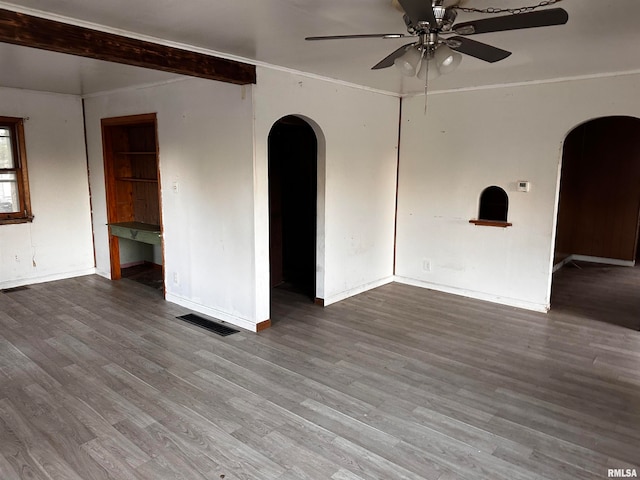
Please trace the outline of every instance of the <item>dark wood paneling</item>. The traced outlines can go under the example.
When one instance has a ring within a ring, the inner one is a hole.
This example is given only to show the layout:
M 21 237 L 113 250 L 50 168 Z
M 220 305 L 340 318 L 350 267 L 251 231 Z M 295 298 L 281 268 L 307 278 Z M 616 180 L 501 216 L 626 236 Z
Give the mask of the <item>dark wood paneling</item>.
M 242 85 L 256 83 L 256 66 L 243 63 L 118 35 L 6 10 L 0 8 L 0 42 L 13 44 L 113 62 Z
M 635 260 L 640 203 L 640 120 L 628 117 L 609 117 L 591 121 L 577 128 L 567 136 L 564 147 L 556 249 L 558 253 L 577 254 L 624 260 Z
M 133 199 L 132 197 L 134 216 L 134 221 L 154 225 L 160 225 L 160 212 L 158 183 L 139 182 L 141 183 L 131 183 L 133 192 Z

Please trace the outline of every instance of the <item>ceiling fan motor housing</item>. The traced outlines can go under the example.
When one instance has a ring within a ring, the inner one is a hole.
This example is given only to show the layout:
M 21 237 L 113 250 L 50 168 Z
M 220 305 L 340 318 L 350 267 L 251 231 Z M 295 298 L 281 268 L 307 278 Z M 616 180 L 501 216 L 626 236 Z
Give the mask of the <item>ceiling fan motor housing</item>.
M 419 33 L 422 32 L 432 32 L 436 31 L 441 32 L 449 32 L 457 16 L 457 11 L 454 9 L 446 8 L 442 6 L 434 6 L 433 10 L 436 21 L 436 25 L 432 25 L 427 21 L 419 21 L 417 25 L 410 25 L 413 29 Z
M 447 32 L 451 31 L 452 26 L 456 19 L 457 15 L 457 10 L 451 8 L 437 7 L 434 11 L 438 25 L 438 29 L 442 32 Z

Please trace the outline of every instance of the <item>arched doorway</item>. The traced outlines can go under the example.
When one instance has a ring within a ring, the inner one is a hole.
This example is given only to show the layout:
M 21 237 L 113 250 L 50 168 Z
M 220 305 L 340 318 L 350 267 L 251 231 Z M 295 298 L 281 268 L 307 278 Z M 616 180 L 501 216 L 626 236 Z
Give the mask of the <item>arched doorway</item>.
M 285 288 L 301 293 L 313 300 L 316 296 L 316 254 L 318 178 L 318 142 L 314 131 L 310 124 L 297 116 L 286 116 L 276 122 L 269 133 L 268 142 L 269 209 L 270 237 L 270 284 L 272 288 Z
M 640 209 L 640 119 L 620 116 L 593 119 L 580 125 L 572 130 L 565 139 L 563 153 L 556 240 L 556 256 L 578 255 L 606 260 L 614 260 L 613 264 L 635 261 L 638 242 L 638 224 Z
M 582 309 L 589 317 L 635 327 L 638 303 L 631 299 L 636 297 L 635 290 L 640 283 L 640 269 L 634 267 L 639 249 L 640 197 L 640 119 L 626 116 L 614 116 L 594 119 L 577 126 L 567 136 L 564 142 L 554 257 L 552 308 Z M 633 288 L 635 292 L 625 292 L 626 285 Z

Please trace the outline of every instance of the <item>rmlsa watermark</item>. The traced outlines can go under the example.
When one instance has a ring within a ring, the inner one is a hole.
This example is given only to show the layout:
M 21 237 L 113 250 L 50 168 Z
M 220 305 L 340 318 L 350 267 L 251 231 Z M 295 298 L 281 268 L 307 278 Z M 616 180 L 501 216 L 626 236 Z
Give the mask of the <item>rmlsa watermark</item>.
M 636 478 L 638 477 L 636 469 L 624 469 L 608 469 L 608 475 L 607 473 L 608 478 Z

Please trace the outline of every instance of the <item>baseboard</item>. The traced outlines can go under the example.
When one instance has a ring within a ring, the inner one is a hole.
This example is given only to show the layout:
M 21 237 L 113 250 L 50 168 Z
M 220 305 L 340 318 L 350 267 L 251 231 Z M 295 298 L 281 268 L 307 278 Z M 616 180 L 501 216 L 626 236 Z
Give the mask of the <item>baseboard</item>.
M 559 262 L 556 264 L 554 264 L 553 268 L 552 273 L 554 273 L 562 268 L 568 263 L 569 263 L 574 260 L 572 255 L 568 255 L 568 256 L 564 258 Z
M 133 267 L 143 265 L 148 268 L 152 268 L 155 269 L 160 270 L 164 267 L 163 266 L 150 261 L 145 260 L 143 261 L 137 261 L 124 264 L 121 264 L 120 267 L 122 270 Z
M 60 273 L 35 277 L 17 279 L 0 282 L 0 289 L 12 288 L 17 287 L 60 280 L 95 274 L 97 269 L 93 267 L 91 268 L 77 271 Z
M 166 293 L 165 300 L 172 303 L 185 307 L 195 312 L 203 314 L 213 318 L 242 328 L 256 333 L 258 326 L 265 322 L 257 323 L 248 319 L 236 316 L 220 310 L 202 305 L 192 301 L 170 293 Z
M 635 260 L 625 260 L 609 258 L 591 256 L 574 254 L 569 257 L 573 260 L 604 264 L 609 265 L 620 266 L 635 267 Z
M 390 283 L 395 279 L 391 276 L 372 282 L 329 296 L 325 296 L 324 301 L 322 306 L 327 306 L 345 299 L 359 294 L 367 291 Z
M 147 262 L 145 261 L 134 261 L 136 262 L 131 262 L 123 264 L 122 263 L 119 268 L 124 269 L 145 264 Z
M 268 319 L 267 320 L 260 322 L 256 325 L 256 332 L 260 332 L 266 329 L 271 327 L 271 321 L 272 320 Z
M 489 294 L 481 292 L 443 285 L 436 284 L 399 276 L 397 276 L 393 279 L 398 283 L 419 287 L 460 296 L 489 302 L 528 310 L 545 313 L 549 312 L 550 304 L 543 304 Z
M 636 263 L 635 260 L 624 260 L 602 257 L 591 256 L 576 254 L 571 254 L 564 258 L 564 259 L 553 266 L 553 271 L 554 273 L 564 267 L 565 265 L 574 261 L 581 261 L 600 264 L 616 266 L 634 267 Z

